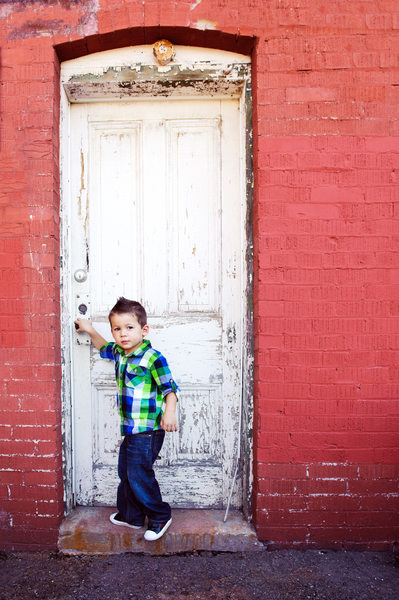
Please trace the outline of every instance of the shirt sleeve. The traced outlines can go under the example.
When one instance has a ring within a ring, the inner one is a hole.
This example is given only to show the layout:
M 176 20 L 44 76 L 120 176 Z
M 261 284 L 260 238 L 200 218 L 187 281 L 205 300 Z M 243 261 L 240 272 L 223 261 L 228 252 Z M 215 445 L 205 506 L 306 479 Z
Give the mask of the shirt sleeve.
M 170 369 L 166 360 L 162 355 L 159 355 L 154 362 L 151 368 L 151 374 L 154 379 L 164 398 L 168 393 L 173 392 L 175 393 L 178 400 L 180 395 L 180 389 L 177 384 L 174 380 L 171 373 Z
M 116 344 L 112 342 L 103 345 L 100 350 L 100 354 L 101 358 L 109 359 L 115 361 L 115 348 Z

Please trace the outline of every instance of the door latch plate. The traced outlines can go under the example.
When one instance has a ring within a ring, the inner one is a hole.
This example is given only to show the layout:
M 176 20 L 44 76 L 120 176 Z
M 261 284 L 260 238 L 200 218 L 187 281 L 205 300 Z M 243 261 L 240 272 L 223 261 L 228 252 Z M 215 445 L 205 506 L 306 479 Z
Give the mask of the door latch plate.
M 75 314 L 78 317 L 90 318 L 90 302 L 88 294 L 78 294 L 75 298 Z M 90 345 L 91 341 L 90 336 L 86 333 L 77 333 L 75 330 L 74 336 L 75 340 L 75 344 L 80 345 Z

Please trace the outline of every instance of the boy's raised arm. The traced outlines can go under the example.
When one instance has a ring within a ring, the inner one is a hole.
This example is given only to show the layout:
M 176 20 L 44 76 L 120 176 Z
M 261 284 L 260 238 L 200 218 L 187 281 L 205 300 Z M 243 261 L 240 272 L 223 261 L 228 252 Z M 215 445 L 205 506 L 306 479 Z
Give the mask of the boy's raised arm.
M 77 327 L 76 329 L 78 333 L 84 332 L 88 333 L 94 346 L 99 350 L 104 346 L 107 342 L 97 331 L 93 326 L 91 322 L 87 319 L 81 318 L 77 318 L 74 322 Z

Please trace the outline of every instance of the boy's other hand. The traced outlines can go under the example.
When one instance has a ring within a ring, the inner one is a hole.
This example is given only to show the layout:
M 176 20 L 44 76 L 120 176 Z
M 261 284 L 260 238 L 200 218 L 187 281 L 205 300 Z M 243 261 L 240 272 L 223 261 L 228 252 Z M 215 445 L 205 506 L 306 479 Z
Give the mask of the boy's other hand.
M 178 428 L 176 413 L 177 398 L 175 393 L 172 391 L 165 396 L 165 408 L 164 413 L 161 420 L 161 426 L 165 431 L 170 432 L 177 432 Z
M 167 432 L 174 432 L 178 431 L 178 426 L 176 416 L 174 411 L 169 412 L 166 408 L 164 415 L 161 420 L 161 427 Z

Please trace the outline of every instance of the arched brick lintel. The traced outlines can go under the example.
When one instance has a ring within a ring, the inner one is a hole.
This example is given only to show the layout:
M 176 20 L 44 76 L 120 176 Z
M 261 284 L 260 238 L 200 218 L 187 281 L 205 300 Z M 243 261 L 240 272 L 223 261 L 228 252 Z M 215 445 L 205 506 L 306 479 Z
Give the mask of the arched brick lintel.
M 108 33 L 92 35 L 84 38 L 59 44 L 54 47 L 60 62 L 86 55 L 107 50 L 129 46 L 152 44 L 159 39 L 166 38 L 176 45 L 184 45 L 210 48 L 234 52 L 246 55 L 251 55 L 255 42 L 255 37 L 236 35 L 214 30 L 198 30 L 185 27 L 137 27 L 113 31 Z

